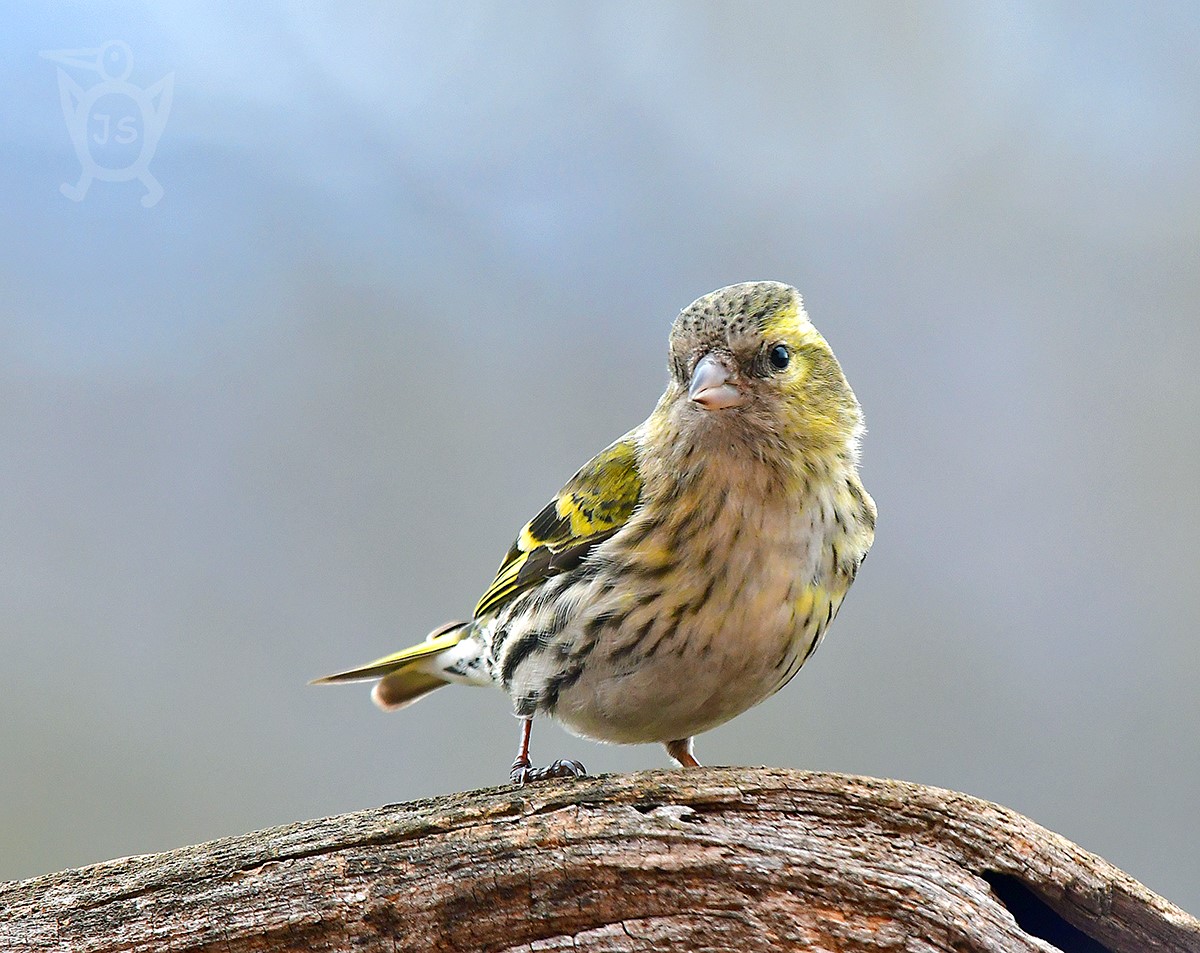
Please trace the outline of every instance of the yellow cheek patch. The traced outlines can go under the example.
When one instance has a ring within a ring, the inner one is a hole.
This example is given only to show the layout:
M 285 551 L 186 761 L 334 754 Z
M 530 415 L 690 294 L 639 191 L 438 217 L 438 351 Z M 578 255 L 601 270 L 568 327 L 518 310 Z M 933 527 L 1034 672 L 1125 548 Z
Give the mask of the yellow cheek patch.
M 786 369 L 786 373 L 790 374 L 797 383 L 802 383 L 809 375 L 811 368 L 811 363 L 802 352 L 798 352 L 794 347 L 790 366 Z
M 780 339 L 793 342 L 799 335 L 802 327 L 808 324 L 808 316 L 803 314 L 799 297 L 793 293 L 770 313 L 760 326 L 764 340 Z

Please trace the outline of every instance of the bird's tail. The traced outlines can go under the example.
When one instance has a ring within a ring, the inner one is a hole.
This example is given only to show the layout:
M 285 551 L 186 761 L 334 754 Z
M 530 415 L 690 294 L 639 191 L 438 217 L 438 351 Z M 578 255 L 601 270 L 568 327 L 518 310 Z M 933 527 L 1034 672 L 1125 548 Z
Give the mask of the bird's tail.
M 449 679 L 440 676 L 426 661 L 458 644 L 467 634 L 469 623 L 453 622 L 440 627 L 429 634 L 423 642 L 356 668 L 315 679 L 309 684 L 325 684 L 380 679 L 372 691 L 372 698 L 378 706 L 386 710 L 395 710 L 413 703 L 433 691 L 450 683 Z

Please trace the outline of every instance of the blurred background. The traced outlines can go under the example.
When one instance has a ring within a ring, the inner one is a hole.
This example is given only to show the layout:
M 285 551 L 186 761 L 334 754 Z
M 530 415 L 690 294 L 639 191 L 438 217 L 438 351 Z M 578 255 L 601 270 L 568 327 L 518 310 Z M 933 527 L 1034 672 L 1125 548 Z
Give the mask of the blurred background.
M 796 284 L 868 413 L 863 475 L 881 510 L 877 543 L 829 639 L 785 692 L 697 742 L 701 760 L 857 772 L 955 788 L 1011 806 L 1095 851 L 1199 914 L 1200 522 L 1200 322 L 1200 16 L 1194 4 L 576 4 L 360 5 L 59 4 L 16 2 L 0 38 L 0 527 L 0 878 L 15 878 L 316 816 L 504 782 L 518 735 L 502 693 L 451 688 L 395 716 L 375 711 L 365 686 L 307 688 L 308 679 L 395 650 L 472 607 L 519 527 L 594 452 L 646 416 L 665 382 L 666 333 L 677 310 L 716 286 L 762 277 Z M 535 758 L 580 757 L 594 773 L 665 766 L 661 748 L 605 748 L 539 725 Z M 147 167 L 164 192 L 149 209 L 141 181 L 94 181 L 80 202 L 63 196 L 85 167 L 127 168 L 157 122 L 162 134 Z M 88 152 L 74 151 L 58 70 L 85 94 Z M 100 68 L 93 52 L 115 39 L 133 58 Z M 170 75 L 171 102 L 134 97 Z

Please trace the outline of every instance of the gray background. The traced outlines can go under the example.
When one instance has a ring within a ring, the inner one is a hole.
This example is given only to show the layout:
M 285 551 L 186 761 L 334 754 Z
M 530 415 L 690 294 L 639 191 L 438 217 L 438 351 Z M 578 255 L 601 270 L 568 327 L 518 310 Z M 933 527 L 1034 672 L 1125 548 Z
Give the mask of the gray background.
M 848 771 L 949 786 L 1007 804 L 1105 856 L 1191 911 L 1200 913 L 1197 588 L 1200 229 L 1200 19 L 1193 4 L 467 5 L 450 17 L 424 6 L 220 9 L 197 3 L 68 6 L 16 3 L 0 36 L 0 215 L 0 639 L 0 877 L 12 878 L 324 814 L 502 782 L 518 733 L 501 693 L 451 688 L 396 716 L 374 711 L 364 687 L 306 688 L 308 678 L 397 649 L 471 607 L 518 528 L 589 455 L 646 415 L 665 381 L 665 336 L 674 312 L 700 294 L 738 279 L 773 278 L 797 284 L 867 408 L 864 476 L 881 509 L 877 544 L 825 646 L 784 693 L 698 742 L 702 760 Z M 60 106 L 55 68 L 39 51 L 127 41 L 138 87 L 174 72 L 174 101 L 152 166 L 166 197 L 145 211 L 137 183 L 97 183 L 78 205 L 57 191 L 80 174 Z M 579 756 L 596 772 L 663 766 L 659 748 L 602 748 L 540 725 L 535 756 Z

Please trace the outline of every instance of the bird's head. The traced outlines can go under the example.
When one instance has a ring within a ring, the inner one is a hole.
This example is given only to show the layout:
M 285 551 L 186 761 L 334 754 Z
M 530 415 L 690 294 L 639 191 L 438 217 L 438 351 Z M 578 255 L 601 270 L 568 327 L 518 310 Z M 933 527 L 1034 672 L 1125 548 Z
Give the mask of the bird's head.
M 810 322 L 797 290 L 782 283 L 762 281 L 731 285 L 699 298 L 678 315 L 670 332 L 670 382 L 657 411 L 676 437 L 698 445 L 751 447 L 761 456 L 772 450 L 771 456 L 824 452 L 855 452 L 862 425 L 860 408 L 829 345 Z

